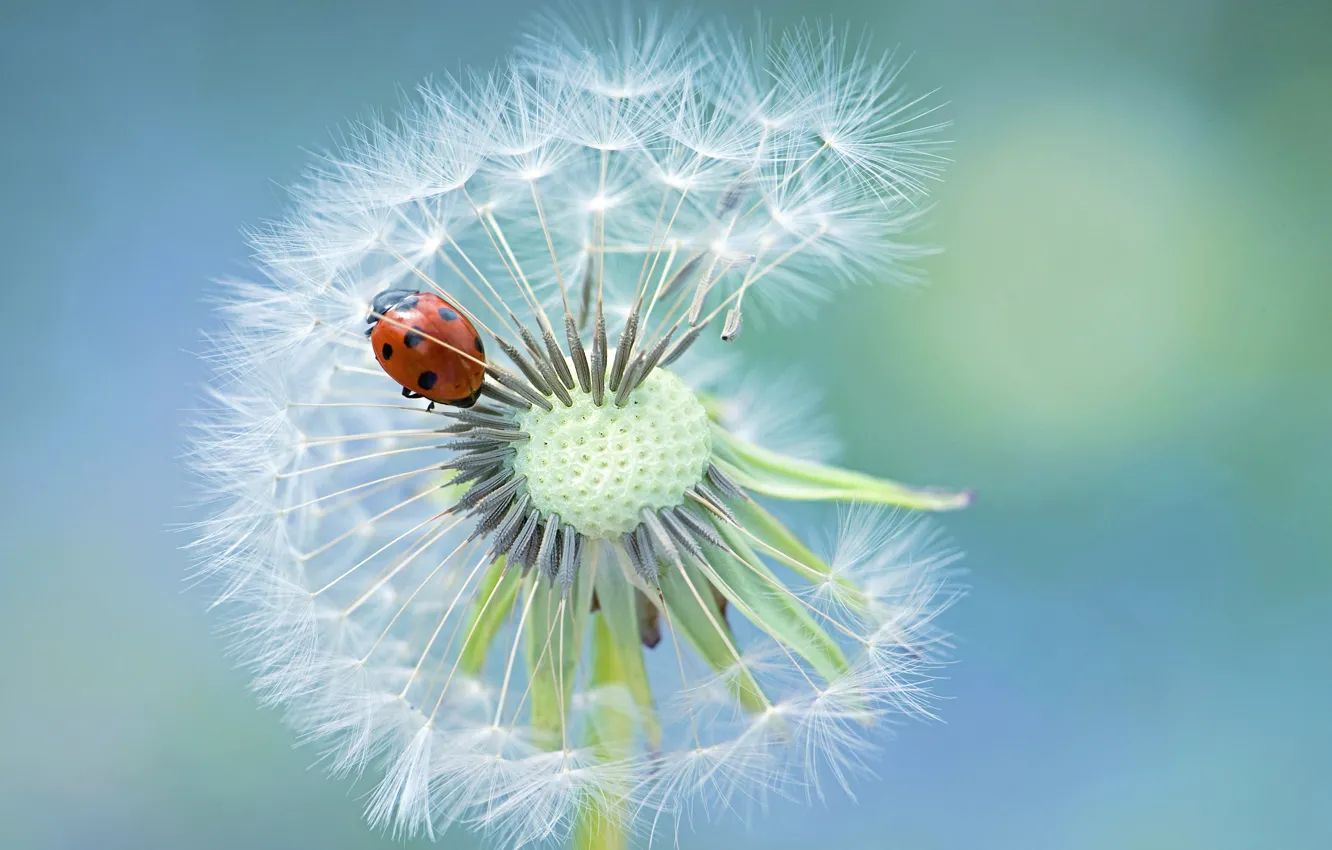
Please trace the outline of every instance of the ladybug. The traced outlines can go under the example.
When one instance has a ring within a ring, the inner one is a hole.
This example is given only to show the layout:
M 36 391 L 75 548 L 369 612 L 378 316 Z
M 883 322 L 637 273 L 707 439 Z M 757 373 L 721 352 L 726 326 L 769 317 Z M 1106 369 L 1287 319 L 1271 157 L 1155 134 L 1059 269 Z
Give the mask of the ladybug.
M 401 385 L 403 397 L 430 399 L 430 409 L 437 403 L 466 408 L 474 405 L 480 394 L 485 375 L 485 353 L 483 343 L 474 326 L 456 306 L 435 294 L 401 289 L 387 289 L 375 295 L 367 322 L 371 327 L 366 330 L 379 364 L 387 374 Z

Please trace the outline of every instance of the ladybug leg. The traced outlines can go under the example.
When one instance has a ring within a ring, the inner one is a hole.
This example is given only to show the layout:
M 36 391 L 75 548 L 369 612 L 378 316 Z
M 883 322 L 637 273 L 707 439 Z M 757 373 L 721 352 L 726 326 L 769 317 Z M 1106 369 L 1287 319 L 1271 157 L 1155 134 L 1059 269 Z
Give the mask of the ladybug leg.
M 401 393 L 404 398 L 411 399 L 422 398 L 421 394 L 411 391 L 407 387 L 403 387 Z
M 429 413 L 433 412 L 437 402 L 431 401 L 427 407 L 425 412 Z

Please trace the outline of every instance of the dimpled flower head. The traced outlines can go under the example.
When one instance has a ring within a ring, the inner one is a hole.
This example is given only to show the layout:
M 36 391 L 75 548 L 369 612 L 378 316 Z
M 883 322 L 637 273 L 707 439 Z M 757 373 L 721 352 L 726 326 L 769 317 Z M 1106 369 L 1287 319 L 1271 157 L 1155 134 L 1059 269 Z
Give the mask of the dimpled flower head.
M 571 841 L 582 847 L 617 847 L 772 792 L 804 797 L 849 781 L 886 717 L 926 710 L 926 687 L 945 641 L 933 618 L 949 597 L 941 572 L 952 557 L 910 513 L 962 507 L 965 493 L 913 488 L 830 466 L 805 382 L 777 381 L 769 393 L 726 350 L 752 309 L 779 320 L 848 281 L 900 279 L 918 251 L 902 241 L 941 163 L 929 107 L 898 89 L 896 66 L 831 30 L 804 28 L 765 40 L 627 16 L 621 26 L 580 31 L 548 21 L 496 72 L 423 86 L 400 120 L 359 124 L 298 186 L 291 215 L 252 234 L 261 282 L 232 282 L 215 351 L 214 410 L 202 425 L 193 458 L 220 510 L 202 526 L 196 548 L 263 698 L 285 707 L 291 724 L 333 773 L 361 775 L 370 823 L 403 834 L 435 834 L 459 824 L 491 833 L 498 847 Z M 367 342 L 367 326 L 399 343 L 397 353 L 482 375 L 475 397 L 430 397 L 439 375 L 401 378 L 391 346 Z M 779 518 L 781 500 L 843 504 L 838 535 L 800 535 Z M 462 337 L 412 322 L 408 306 L 431 301 Z

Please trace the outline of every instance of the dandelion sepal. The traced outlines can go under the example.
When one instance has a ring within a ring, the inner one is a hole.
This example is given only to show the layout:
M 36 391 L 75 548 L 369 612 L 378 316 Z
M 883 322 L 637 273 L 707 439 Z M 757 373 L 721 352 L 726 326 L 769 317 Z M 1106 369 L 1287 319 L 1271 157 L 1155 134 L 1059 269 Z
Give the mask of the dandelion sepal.
M 856 610 L 863 610 L 868 600 L 859 586 L 843 577 L 834 575 L 832 567 L 809 548 L 801 539 L 776 517 L 751 498 L 732 502 L 729 506 L 736 518 L 739 527 L 730 529 L 735 533 L 750 536 L 787 566 L 808 580 L 818 583 L 833 581 L 837 583 L 839 596 Z
M 711 593 L 705 576 L 693 565 L 685 561 L 667 568 L 662 572 L 660 583 L 661 601 L 665 605 L 670 627 L 678 630 L 715 672 L 724 676 L 730 689 L 745 710 L 754 713 L 765 711 L 772 705 L 753 675 L 741 662 L 738 646 L 721 607 Z
M 625 650 L 637 650 L 638 642 L 636 638 L 628 646 L 612 630 L 604 600 L 600 612 L 591 616 L 592 658 L 589 681 L 596 702 L 590 713 L 586 742 L 604 762 L 618 762 L 631 757 L 635 730 L 634 716 L 626 711 L 623 702 L 604 696 L 607 690 L 627 687 L 632 667 Z M 607 788 L 605 794 L 591 796 L 578 814 L 572 841 L 574 850 L 620 850 L 627 846 L 627 802 L 624 788 Z M 597 597 L 601 598 L 600 588 L 615 582 L 599 582 Z M 628 588 L 624 581 L 617 582 Z M 642 666 L 639 654 L 638 667 Z
M 635 599 L 636 590 L 618 570 L 606 568 L 600 571 L 595 579 L 596 592 L 600 615 L 599 628 L 607 629 L 616 649 L 620 680 L 630 693 L 636 705 L 646 739 L 653 750 L 660 749 L 662 733 L 653 700 L 651 687 L 644 662 Z
M 625 850 L 628 846 L 628 835 L 623 826 L 623 815 L 610 812 L 599 802 L 590 802 L 580 811 L 572 839 L 572 850 Z
M 528 723 L 535 744 L 546 749 L 568 749 L 569 706 L 576 682 L 582 639 L 590 601 L 589 580 L 581 573 L 575 581 L 573 592 L 566 596 L 557 585 L 542 579 L 534 570 L 527 578 L 533 595 L 526 638 L 526 656 L 531 705 Z
M 473 677 L 480 677 L 493 639 L 508 618 L 521 582 L 520 570 L 508 569 L 506 559 L 502 555 L 493 562 L 481 580 L 478 593 L 468 614 L 464 634 L 469 636 L 460 652 L 459 669 L 463 674 Z
M 848 663 L 840 647 L 813 619 L 802 604 L 761 561 L 745 540 L 725 523 L 717 523 L 730 552 L 712 548 L 709 554 L 710 578 L 721 593 L 759 628 L 804 659 L 828 682 L 835 681 L 846 672 Z
M 737 483 L 749 490 L 776 498 L 805 501 L 853 501 L 927 511 L 948 511 L 967 507 L 973 498 L 970 491 L 915 487 L 777 453 L 752 444 L 714 425 L 714 462 Z

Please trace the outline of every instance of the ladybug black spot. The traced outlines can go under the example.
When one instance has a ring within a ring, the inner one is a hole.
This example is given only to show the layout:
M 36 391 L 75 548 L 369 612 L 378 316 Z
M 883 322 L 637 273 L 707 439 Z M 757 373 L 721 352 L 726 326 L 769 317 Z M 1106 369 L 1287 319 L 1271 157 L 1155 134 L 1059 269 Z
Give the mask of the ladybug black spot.
M 418 385 L 425 390 L 429 390 L 433 388 L 437 381 L 437 376 L 435 372 L 431 371 L 425 371 L 418 378 Z
M 422 342 L 424 338 L 422 328 L 417 327 L 409 331 L 404 335 L 403 342 L 408 348 L 414 348 Z
M 382 359 L 386 361 L 392 358 L 393 351 L 392 346 L 388 343 L 383 343 L 381 350 Z
M 443 320 L 447 322 L 456 320 L 458 317 L 458 313 L 451 309 L 447 308 L 439 308 L 437 311 L 439 317 Z
M 474 344 L 476 349 L 478 353 L 484 356 L 485 351 L 483 343 L 480 337 L 476 336 L 474 339 Z

